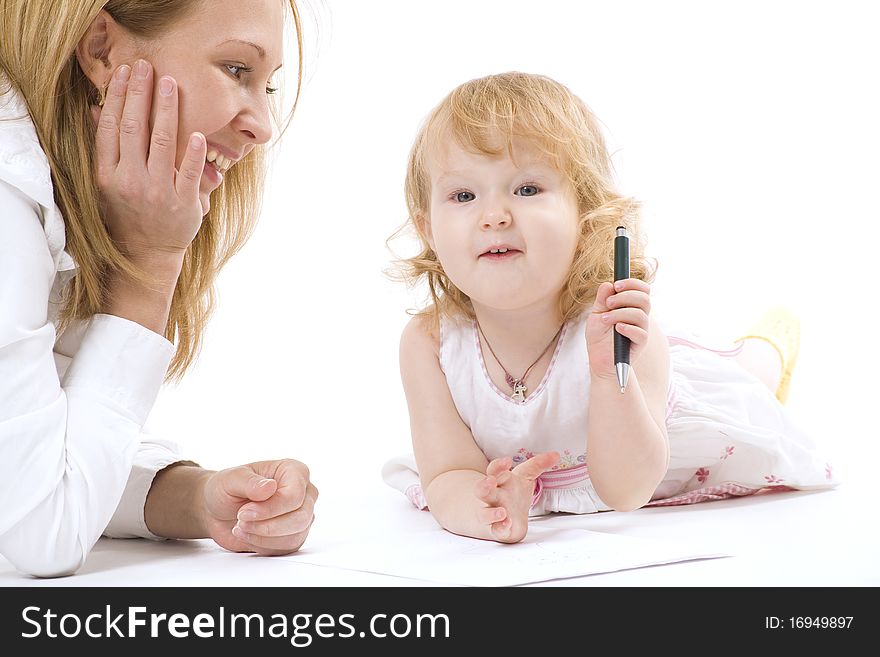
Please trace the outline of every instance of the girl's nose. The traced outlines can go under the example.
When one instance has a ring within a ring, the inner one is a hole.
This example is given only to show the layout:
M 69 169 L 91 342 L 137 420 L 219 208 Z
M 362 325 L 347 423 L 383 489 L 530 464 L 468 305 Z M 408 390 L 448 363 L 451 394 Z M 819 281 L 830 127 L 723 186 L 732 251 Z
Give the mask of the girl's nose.
M 481 220 L 481 227 L 484 231 L 496 228 L 503 228 L 509 226 L 512 221 L 512 216 L 510 212 L 506 207 L 497 206 L 487 209 L 483 214 Z

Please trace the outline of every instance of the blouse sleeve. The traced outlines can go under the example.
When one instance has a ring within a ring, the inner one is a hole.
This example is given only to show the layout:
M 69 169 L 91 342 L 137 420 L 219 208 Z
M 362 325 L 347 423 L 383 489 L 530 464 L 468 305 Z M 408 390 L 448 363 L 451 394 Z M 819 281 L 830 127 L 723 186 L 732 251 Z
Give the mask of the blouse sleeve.
M 39 576 L 57 576 L 76 572 L 110 521 L 121 499 L 128 505 L 120 509 L 115 525 L 120 533 L 137 535 L 138 524 L 143 531 L 143 503 L 153 474 L 177 457 L 140 444 L 140 431 L 160 389 L 174 348 L 165 338 L 133 322 L 111 315 L 95 315 L 61 381 L 52 356 L 56 337 L 54 324 L 48 319 L 48 299 L 56 272 L 42 225 L 42 209 L 19 190 L 0 179 L 0 432 L 0 552 L 20 571 Z M 124 495 L 127 483 L 135 484 L 129 495 Z M 131 467 L 140 461 L 137 472 Z

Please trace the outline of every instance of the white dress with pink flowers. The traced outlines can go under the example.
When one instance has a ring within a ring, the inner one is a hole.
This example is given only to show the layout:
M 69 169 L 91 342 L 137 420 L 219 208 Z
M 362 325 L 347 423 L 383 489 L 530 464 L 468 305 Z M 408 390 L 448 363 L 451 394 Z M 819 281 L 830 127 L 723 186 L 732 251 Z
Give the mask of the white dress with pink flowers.
M 690 336 L 671 332 L 668 336 L 671 366 L 666 418 L 670 450 L 670 466 L 649 505 L 685 504 L 752 494 L 766 488 L 819 489 L 835 486 L 832 470 L 807 434 L 795 424 L 769 389 L 731 359 L 738 350 L 716 351 L 701 346 Z M 589 376 L 584 314 L 565 325 L 542 383 L 520 403 L 495 386 L 487 374 L 474 321 L 464 318 L 441 321 L 440 363 L 458 412 L 488 460 L 511 455 L 516 464 L 540 452 L 555 450 L 561 454 L 561 463 L 538 479 L 531 516 L 555 512 L 590 513 L 609 509 L 592 487 L 586 455 Z M 411 455 L 390 460 L 382 470 L 386 483 L 404 492 L 419 509 L 426 506 Z

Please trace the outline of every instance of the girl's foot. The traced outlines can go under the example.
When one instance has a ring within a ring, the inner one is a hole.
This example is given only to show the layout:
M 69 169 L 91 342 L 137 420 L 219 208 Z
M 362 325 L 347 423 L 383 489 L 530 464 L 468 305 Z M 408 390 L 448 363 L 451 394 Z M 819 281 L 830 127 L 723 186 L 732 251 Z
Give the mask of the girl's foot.
M 788 397 L 792 372 L 798 357 L 800 341 L 800 322 L 792 312 L 782 307 L 776 307 L 767 311 L 761 319 L 738 341 L 746 341 L 741 357 L 737 357 L 737 361 L 760 378 L 774 390 L 773 382 L 776 381 L 775 394 L 780 403 L 785 403 Z M 758 356 L 761 346 L 765 353 L 771 351 L 763 345 L 769 345 L 778 356 L 778 365 L 760 367 L 756 364 L 762 359 L 766 364 L 767 358 Z M 759 347 L 754 343 L 761 340 L 764 344 Z M 776 376 L 770 372 L 776 372 Z

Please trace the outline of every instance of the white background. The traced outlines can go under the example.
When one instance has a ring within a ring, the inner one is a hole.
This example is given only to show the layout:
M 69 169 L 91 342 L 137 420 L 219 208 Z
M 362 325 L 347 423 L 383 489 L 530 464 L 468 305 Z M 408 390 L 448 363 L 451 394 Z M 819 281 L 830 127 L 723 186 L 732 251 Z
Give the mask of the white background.
M 866 475 L 877 453 L 877 336 L 878 154 L 880 150 L 877 21 L 868 2 L 600 2 L 493 0 L 393 1 L 313 0 L 306 26 L 308 74 L 297 116 L 278 148 L 261 222 L 253 239 L 219 277 L 219 302 L 200 360 L 181 385 L 165 387 L 151 417 L 150 431 L 178 442 L 186 456 L 212 469 L 283 455 L 306 461 L 324 498 L 340 501 L 382 484 L 379 471 L 385 458 L 409 450 L 408 417 L 398 375 L 397 344 L 407 313 L 421 299 L 381 274 L 392 258 L 384 242 L 406 217 L 402 189 L 408 148 L 424 115 L 455 85 L 486 74 L 514 70 L 546 74 L 571 87 L 603 121 L 623 192 L 642 199 L 650 251 L 661 263 L 654 289 L 655 312 L 704 334 L 735 338 L 770 305 L 784 302 L 802 317 L 802 350 L 788 406 L 830 452 L 845 478 Z M 407 241 L 395 248 L 409 254 Z

